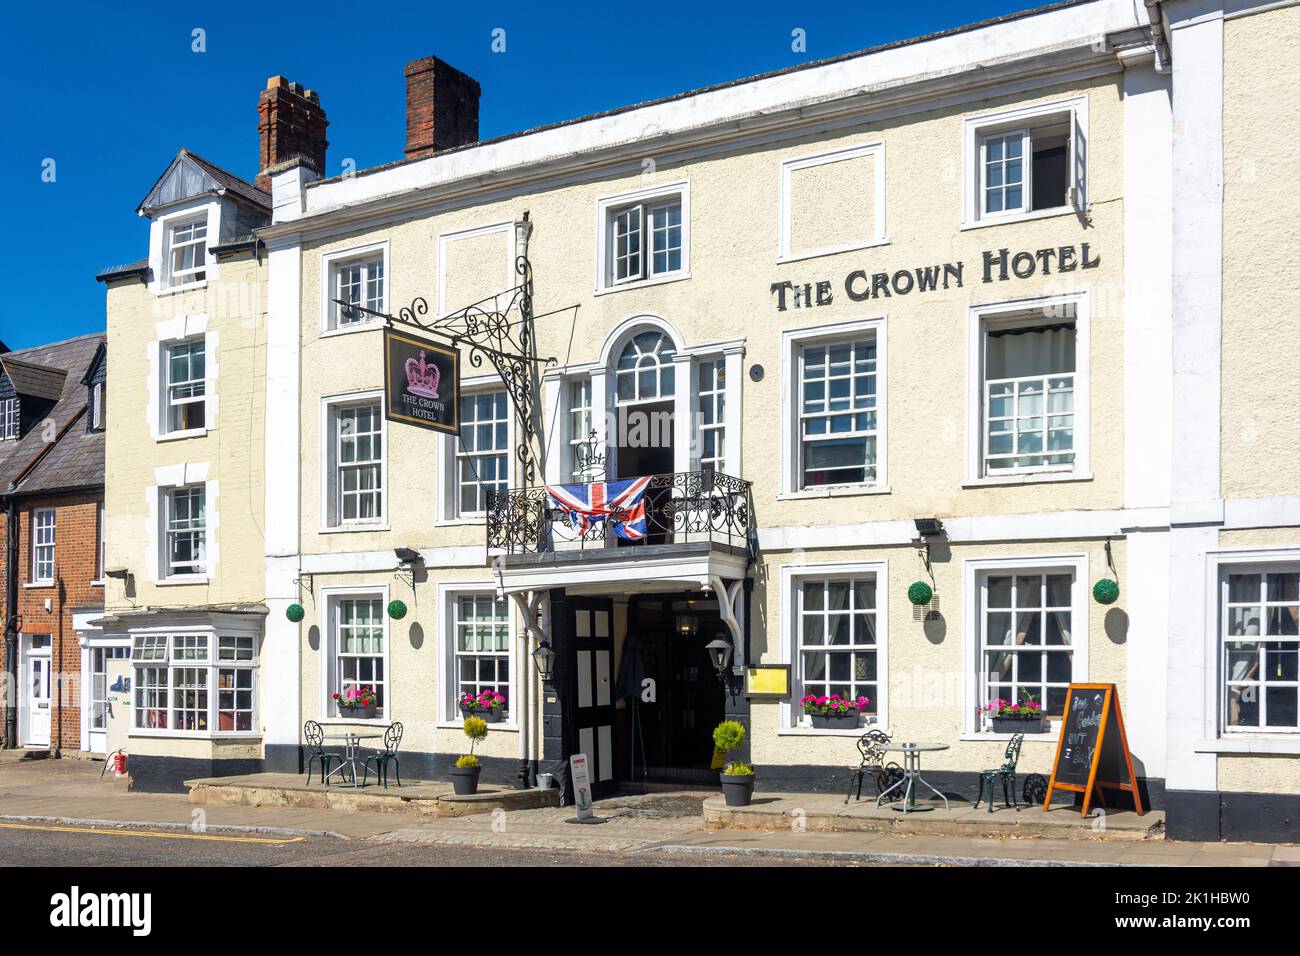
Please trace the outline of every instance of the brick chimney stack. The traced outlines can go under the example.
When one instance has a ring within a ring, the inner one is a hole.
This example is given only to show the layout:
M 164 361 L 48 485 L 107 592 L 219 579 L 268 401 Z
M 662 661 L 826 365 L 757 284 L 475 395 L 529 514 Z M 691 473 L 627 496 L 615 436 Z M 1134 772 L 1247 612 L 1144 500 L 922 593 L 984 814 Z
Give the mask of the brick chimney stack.
M 472 78 L 432 55 L 410 62 L 405 69 L 407 92 L 406 105 L 407 119 L 406 158 L 415 158 L 476 142 L 478 138 L 480 84 Z
M 271 183 L 267 169 L 299 156 L 321 176 L 325 176 L 326 137 L 327 120 L 316 93 L 277 75 L 269 78 L 258 102 L 260 143 L 259 172 L 254 185 L 270 193 Z

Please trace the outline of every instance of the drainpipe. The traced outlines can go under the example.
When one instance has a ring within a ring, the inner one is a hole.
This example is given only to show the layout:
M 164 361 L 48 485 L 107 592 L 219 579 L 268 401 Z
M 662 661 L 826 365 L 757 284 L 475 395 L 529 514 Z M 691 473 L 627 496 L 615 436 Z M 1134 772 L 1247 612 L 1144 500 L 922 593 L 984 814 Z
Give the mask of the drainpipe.
M 61 758 L 63 703 L 65 688 L 65 681 L 63 665 L 65 586 L 61 574 L 57 574 L 56 588 L 57 600 L 57 628 L 55 641 L 53 667 L 57 667 L 55 685 L 57 695 L 56 708 L 56 735 L 53 748 L 55 759 Z
M 18 515 L 16 503 L 10 495 L 2 499 L 5 505 L 7 522 L 5 571 L 6 575 L 6 595 L 4 641 L 5 665 L 5 702 L 4 747 L 9 750 L 17 746 L 17 664 L 18 562 L 19 553 L 18 540 Z

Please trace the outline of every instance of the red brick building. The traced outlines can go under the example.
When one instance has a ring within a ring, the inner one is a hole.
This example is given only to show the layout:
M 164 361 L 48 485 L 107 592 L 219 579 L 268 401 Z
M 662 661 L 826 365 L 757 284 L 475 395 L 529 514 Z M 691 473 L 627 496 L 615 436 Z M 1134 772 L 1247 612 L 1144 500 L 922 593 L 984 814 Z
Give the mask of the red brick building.
M 98 630 L 88 624 L 100 616 L 103 604 L 102 529 L 103 524 L 105 336 L 98 334 L 19 351 L 0 350 L 0 544 L 0 602 L 4 637 L 0 657 L 7 692 L 0 696 L 0 740 L 6 748 L 25 747 L 61 753 L 105 750 L 105 661 L 126 651 L 106 645 Z

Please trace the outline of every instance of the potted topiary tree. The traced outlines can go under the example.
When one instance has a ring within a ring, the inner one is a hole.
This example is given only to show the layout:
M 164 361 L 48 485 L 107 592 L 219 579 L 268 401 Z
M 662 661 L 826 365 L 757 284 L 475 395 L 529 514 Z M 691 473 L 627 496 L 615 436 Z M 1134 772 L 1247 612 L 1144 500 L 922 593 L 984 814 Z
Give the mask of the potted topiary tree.
M 755 780 L 755 771 L 749 764 L 729 758 L 721 772 L 720 779 L 726 804 L 730 806 L 747 806 L 751 803 Z M 740 722 L 728 720 L 719 724 L 713 732 L 713 740 L 718 749 L 728 754 L 742 745 L 746 736 L 746 729 Z
M 472 716 L 466 718 L 463 725 L 463 732 L 471 740 L 470 753 L 460 756 L 450 771 L 455 795 L 471 795 L 477 792 L 481 768 L 479 758 L 473 753 L 476 745 L 488 736 L 488 725 L 482 718 Z

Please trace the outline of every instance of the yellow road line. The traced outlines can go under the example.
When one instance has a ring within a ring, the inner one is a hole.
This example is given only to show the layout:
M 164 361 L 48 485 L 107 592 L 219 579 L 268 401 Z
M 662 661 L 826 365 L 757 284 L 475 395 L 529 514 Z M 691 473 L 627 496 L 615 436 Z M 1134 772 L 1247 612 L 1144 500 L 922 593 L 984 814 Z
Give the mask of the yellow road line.
M 277 845 L 303 841 L 306 837 L 300 836 L 279 838 L 212 835 L 187 832 L 152 831 L 120 829 L 102 829 L 98 828 L 0 823 L 0 828 L 26 830 L 145 837 L 266 844 Z

